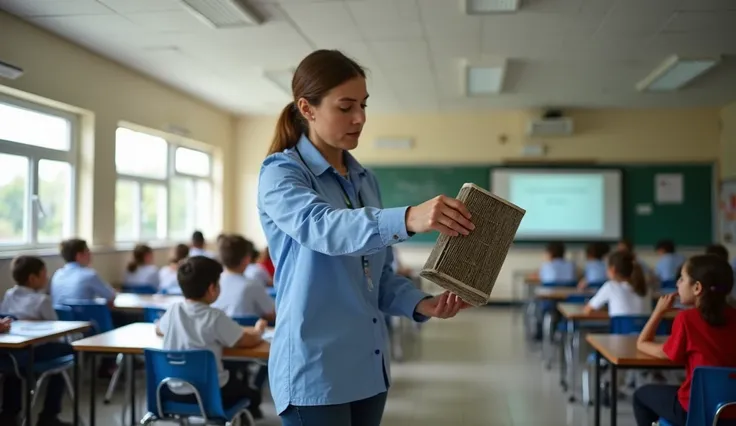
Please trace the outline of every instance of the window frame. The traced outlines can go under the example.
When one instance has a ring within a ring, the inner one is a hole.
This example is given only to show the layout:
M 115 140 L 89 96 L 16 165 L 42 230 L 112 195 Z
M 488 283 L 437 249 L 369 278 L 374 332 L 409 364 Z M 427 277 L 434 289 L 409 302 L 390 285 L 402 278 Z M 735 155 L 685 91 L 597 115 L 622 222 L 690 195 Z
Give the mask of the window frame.
M 165 178 L 156 178 L 139 176 L 122 173 L 118 173 L 116 168 L 116 183 L 122 180 L 137 184 L 137 214 L 133 218 L 135 233 L 133 239 L 120 239 L 115 235 L 114 240 L 116 244 L 126 244 L 138 242 L 144 240 L 154 243 L 170 243 L 179 239 L 172 235 L 172 195 L 171 184 L 174 179 L 185 179 L 193 182 L 202 181 L 209 183 L 211 190 L 211 195 L 214 202 L 214 153 L 209 150 L 183 143 L 174 135 L 163 134 L 159 132 L 142 129 L 138 126 L 121 123 L 116 128 L 122 128 L 164 139 L 167 144 L 167 174 Z M 159 238 L 148 240 L 141 236 L 142 225 L 141 214 L 141 208 L 143 200 L 143 184 L 163 186 L 166 190 L 167 199 L 165 221 L 166 235 L 163 239 Z M 203 153 L 208 156 L 209 166 L 209 176 L 205 177 L 176 171 L 176 151 L 179 147 Z M 197 220 L 197 212 L 194 208 L 193 215 L 195 228 Z M 210 215 L 214 213 L 213 203 L 209 203 L 211 211 Z M 117 230 L 117 217 L 115 217 L 115 226 Z
M 80 117 L 72 113 L 40 104 L 13 97 L 0 93 L 0 103 L 14 107 L 61 118 L 69 122 L 69 141 L 70 145 L 68 150 L 59 150 L 0 139 L 0 153 L 16 156 L 25 157 L 28 161 L 28 169 L 25 193 L 25 203 L 26 213 L 24 229 L 23 242 L 19 243 L 0 243 L 0 252 L 22 250 L 49 248 L 57 246 L 59 242 L 39 242 L 38 233 L 39 215 L 43 201 L 39 195 L 39 161 L 44 160 L 63 162 L 69 164 L 71 169 L 69 185 L 71 184 L 69 208 L 67 212 L 69 223 L 69 236 L 62 235 L 59 240 L 75 235 L 78 225 L 77 221 L 79 180 L 78 159 L 80 136 Z

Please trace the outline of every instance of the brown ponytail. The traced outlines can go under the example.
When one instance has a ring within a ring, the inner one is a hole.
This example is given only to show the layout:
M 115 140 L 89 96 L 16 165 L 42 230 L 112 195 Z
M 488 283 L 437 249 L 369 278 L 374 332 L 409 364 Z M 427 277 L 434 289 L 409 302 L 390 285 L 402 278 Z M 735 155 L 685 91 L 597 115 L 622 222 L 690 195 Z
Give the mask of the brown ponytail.
M 272 142 L 267 154 L 269 155 L 295 147 L 303 133 L 308 133 L 308 125 L 297 105 L 300 99 L 306 100 L 310 105 L 315 107 L 319 106 L 324 97 L 334 88 L 356 77 L 366 78 L 365 70 L 356 62 L 337 50 L 317 50 L 305 57 L 300 63 L 295 71 L 292 81 L 292 92 L 294 100 L 285 106 L 279 117 Z
M 642 268 L 635 260 L 633 254 L 627 251 L 623 251 L 619 250 L 611 255 L 608 260 L 608 264 L 613 269 L 615 274 L 622 279 L 627 281 L 637 295 L 643 297 L 647 295 L 647 287 Z
M 686 263 L 685 269 L 691 280 L 687 285 L 693 285 L 699 282 L 703 289 L 696 301 L 696 306 L 704 320 L 711 326 L 723 326 L 726 322 L 725 311 L 727 307 L 727 298 L 734 286 L 734 277 L 732 269 L 727 260 L 714 255 L 701 255 L 690 258 Z
M 148 254 L 152 253 L 152 249 L 148 246 L 143 244 L 139 244 L 134 247 L 132 254 L 132 260 L 127 264 L 127 272 L 131 273 L 135 272 L 141 265 L 145 264 L 145 259 Z

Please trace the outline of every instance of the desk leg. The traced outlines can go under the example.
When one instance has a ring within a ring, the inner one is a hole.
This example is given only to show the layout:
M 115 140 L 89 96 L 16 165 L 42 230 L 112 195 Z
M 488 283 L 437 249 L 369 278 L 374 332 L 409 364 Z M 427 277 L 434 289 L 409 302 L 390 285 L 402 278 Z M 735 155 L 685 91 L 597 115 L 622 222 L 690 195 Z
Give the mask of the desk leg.
M 92 352 L 89 352 L 90 376 L 90 396 L 89 401 L 90 405 L 89 410 L 89 426 L 95 426 L 95 409 L 96 401 L 95 397 L 96 391 L 96 379 L 97 375 L 96 366 L 96 354 Z
M 127 370 L 128 376 L 128 380 L 130 388 L 130 424 L 133 426 L 137 424 L 136 419 L 136 415 L 135 411 L 136 407 L 135 384 L 135 374 L 134 363 L 135 355 L 128 355 L 126 359 L 128 366 Z
M 26 425 L 34 425 L 32 414 L 32 408 L 33 392 L 35 387 L 34 370 L 34 352 L 33 345 L 28 346 L 28 362 L 26 368 L 25 409 Z
M 617 409 L 618 387 L 617 368 L 615 364 L 611 364 L 611 383 L 610 390 L 611 394 L 610 421 L 610 426 L 616 426 L 617 422 Z
M 595 389 L 595 398 L 594 421 L 594 426 L 600 426 L 601 397 L 600 384 L 601 374 L 600 367 L 600 363 L 601 357 L 600 352 L 596 351 L 595 356 L 595 379 L 594 383 Z
M 569 383 L 570 394 L 568 402 L 575 402 L 576 398 L 575 394 L 576 390 L 577 359 L 579 351 L 575 343 L 578 337 L 579 331 L 576 326 L 575 321 L 568 321 L 568 332 L 570 361 L 569 372 Z
M 568 390 L 567 379 L 568 366 L 567 365 L 567 342 L 569 331 L 567 327 L 564 327 L 561 333 L 560 348 L 559 365 L 560 385 L 562 389 L 564 393 Z M 571 324 L 568 320 L 566 324 Z
M 73 426 L 79 426 L 79 399 L 81 396 L 79 390 L 79 374 L 80 376 L 79 367 L 79 352 L 74 351 L 73 378 L 73 390 L 74 394 L 73 409 Z

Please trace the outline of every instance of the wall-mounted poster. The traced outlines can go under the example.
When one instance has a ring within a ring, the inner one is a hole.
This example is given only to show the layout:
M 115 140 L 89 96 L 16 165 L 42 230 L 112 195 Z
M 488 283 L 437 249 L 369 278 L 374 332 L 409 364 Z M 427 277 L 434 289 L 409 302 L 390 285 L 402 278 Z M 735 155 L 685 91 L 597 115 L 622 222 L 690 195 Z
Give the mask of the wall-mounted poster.
M 736 244 L 736 179 L 722 181 L 720 192 L 720 212 L 721 222 L 720 226 L 721 240 L 726 243 L 731 244 Z

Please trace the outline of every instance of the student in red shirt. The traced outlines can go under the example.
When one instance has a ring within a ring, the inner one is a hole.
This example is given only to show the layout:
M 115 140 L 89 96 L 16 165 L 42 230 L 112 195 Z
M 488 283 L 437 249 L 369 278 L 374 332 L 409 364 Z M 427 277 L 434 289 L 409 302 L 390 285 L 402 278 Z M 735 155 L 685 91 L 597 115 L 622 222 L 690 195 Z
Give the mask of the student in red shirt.
M 646 385 L 635 391 L 633 405 L 635 418 L 638 426 L 650 426 L 661 417 L 676 426 L 685 426 L 689 404 L 691 382 L 694 369 L 701 366 L 736 367 L 736 314 L 736 310 L 727 304 L 727 298 L 734 285 L 733 273 L 727 261 L 712 255 L 693 256 L 683 265 L 677 285 L 677 293 L 661 297 L 650 319 L 639 336 L 637 347 L 640 351 L 655 357 L 669 359 L 686 366 L 686 379 L 681 385 Z M 681 304 L 695 308 L 682 311 L 675 317 L 671 335 L 664 344 L 654 342 L 655 332 L 665 313 L 672 308 L 678 294 Z

